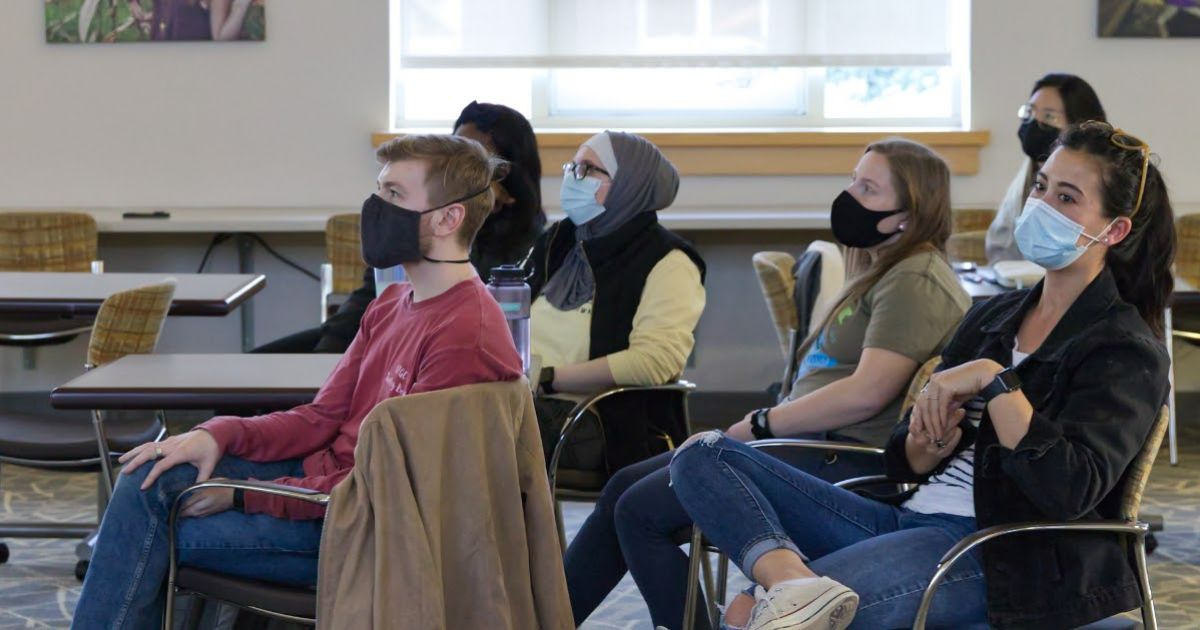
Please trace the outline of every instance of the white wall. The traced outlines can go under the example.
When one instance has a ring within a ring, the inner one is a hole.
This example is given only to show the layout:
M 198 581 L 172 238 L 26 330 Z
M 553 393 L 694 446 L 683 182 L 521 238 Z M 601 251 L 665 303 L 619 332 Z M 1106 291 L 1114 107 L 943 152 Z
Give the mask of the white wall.
M 375 169 L 368 134 L 388 126 L 388 0 L 358 0 L 333 4 L 311 0 L 273 0 L 268 5 L 266 43 L 75 46 L 44 44 L 41 2 L 0 1 L 0 207 L 343 207 L 353 210 L 370 188 Z M 972 4 L 972 127 L 992 131 L 992 144 L 983 150 L 981 173 L 952 180 L 956 206 L 994 206 L 1019 163 L 1015 113 L 1036 77 L 1051 70 L 1081 74 L 1095 86 L 1113 121 L 1146 139 L 1159 155 L 1179 211 L 1200 211 L 1200 158 L 1195 113 L 1200 94 L 1195 61 L 1200 53 L 1200 40 L 1101 40 L 1096 37 L 1096 2 L 977 1 Z M 810 233 L 778 232 L 692 234 L 710 265 L 709 306 L 698 332 L 697 367 L 689 375 L 709 390 L 753 390 L 776 378 L 780 356 L 749 265 L 749 254 L 760 248 L 798 249 Z M 686 178 L 676 206 L 683 208 L 824 208 L 845 183 L 845 177 Z M 315 323 L 316 284 L 258 253 L 257 269 L 268 274 L 268 289 L 255 298 L 259 342 Z M 100 245 L 109 270 L 194 270 L 206 241 L 204 236 L 163 238 L 106 235 Z M 46 389 L 77 372 L 83 349 L 78 343 L 44 351 L 38 372 L 21 371 L 19 352 L 0 348 L 0 390 Z M 237 351 L 237 316 L 221 320 L 171 319 L 160 348 L 167 351 Z M 267 236 L 270 241 L 314 271 L 322 256 L 319 236 Z M 217 268 L 232 268 L 232 248 L 218 254 Z M 558 196 L 555 178 L 543 182 L 549 201 Z
M 363 180 L 373 165 L 369 133 L 387 124 L 388 108 L 388 0 L 360 0 L 332 3 L 315 0 L 277 0 L 267 3 L 267 41 L 230 44 L 188 43 L 91 46 L 45 44 L 41 1 L 0 2 L 0 207 L 126 206 L 290 206 L 350 204 L 364 195 Z

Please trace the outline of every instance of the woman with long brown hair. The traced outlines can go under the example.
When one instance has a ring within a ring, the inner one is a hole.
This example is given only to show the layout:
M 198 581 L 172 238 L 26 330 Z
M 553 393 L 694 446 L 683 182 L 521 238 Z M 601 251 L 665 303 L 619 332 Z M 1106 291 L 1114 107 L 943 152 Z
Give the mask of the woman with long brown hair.
M 922 362 L 939 352 L 970 304 L 947 261 L 943 250 L 951 229 L 949 171 L 943 159 L 922 145 L 898 138 L 870 144 L 858 163 L 848 187 L 832 202 L 831 219 L 834 235 L 847 249 L 848 284 L 833 310 L 824 315 L 817 333 L 805 341 L 799 353 L 803 358 L 787 402 L 752 412 L 729 428 L 727 436 L 740 441 L 776 436 L 816 436 L 883 447 L 897 419 L 905 388 Z M 611 478 L 596 506 L 567 551 L 566 572 L 577 624 L 587 618 L 627 571 L 631 572 L 648 604 L 654 624 L 676 629 L 681 621 L 686 586 L 687 559 L 672 541 L 672 533 L 692 523 L 668 485 L 669 453 L 624 468 Z M 803 468 L 828 480 L 883 471 L 880 462 L 853 462 L 851 457 L 827 462 L 822 452 Z M 696 627 L 708 627 L 701 615 Z

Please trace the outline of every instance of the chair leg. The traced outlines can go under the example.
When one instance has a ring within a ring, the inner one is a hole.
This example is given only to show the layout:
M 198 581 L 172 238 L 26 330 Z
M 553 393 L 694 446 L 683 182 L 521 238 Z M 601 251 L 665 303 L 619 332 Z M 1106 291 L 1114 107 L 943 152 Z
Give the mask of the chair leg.
M 705 612 L 710 621 L 719 621 L 719 611 L 717 607 L 717 601 L 715 597 L 715 588 L 711 563 L 711 559 L 708 552 L 702 547 L 700 551 L 702 559 L 701 565 L 704 581 L 704 587 L 703 591 L 706 597 L 707 608 Z M 711 627 L 718 627 L 717 623 L 713 623 Z
M 104 481 L 104 487 L 107 497 L 111 498 L 114 481 L 110 451 L 106 433 L 104 428 L 102 411 L 97 410 L 92 410 L 92 414 L 94 433 L 96 437 L 101 471 Z
M 560 544 L 564 556 L 567 549 L 564 520 L 561 502 L 557 497 L 552 497 L 554 504 L 554 516 Z
M 728 576 L 729 564 L 729 556 L 721 552 L 719 556 L 717 580 L 717 593 L 716 598 L 718 603 L 724 605 L 727 601 Z M 718 627 L 718 623 L 712 627 Z
M 687 590 L 682 627 L 685 630 L 692 630 L 694 627 L 699 587 L 700 564 L 704 555 L 702 544 L 703 536 L 699 527 L 692 525 L 692 538 L 689 549 L 689 566 Z
M 1145 551 L 1145 534 L 1143 533 L 1136 538 L 1135 552 L 1138 574 L 1143 599 L 1142 612 L 1142 617 L 1144 630 L 1157 630 L 1157 623 Z

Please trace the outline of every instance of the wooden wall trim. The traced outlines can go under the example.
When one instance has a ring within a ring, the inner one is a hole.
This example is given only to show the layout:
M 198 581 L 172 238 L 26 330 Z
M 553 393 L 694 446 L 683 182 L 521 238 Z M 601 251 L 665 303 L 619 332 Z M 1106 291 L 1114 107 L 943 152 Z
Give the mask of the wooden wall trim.
M 821 175 L 842 175 L 850 172 L 868 143 L 891 136 L 900 136 L 926 144 L 945 157 L 955 175 L 973 175 L 979 172 L 979 151 L 991 141 L 989 131 L 910 131 L 906 130 L 858 131 L 660 131 L 639 132 L 660 147 L 684 176 Z M 571 159 L 575 151 L 593 132 L 553 130 L 537 132 L 544 173 L 552 174 L 558 165 Z M 373 147 L 392 138 L 416 131 L 396 130 L 372 134 Z

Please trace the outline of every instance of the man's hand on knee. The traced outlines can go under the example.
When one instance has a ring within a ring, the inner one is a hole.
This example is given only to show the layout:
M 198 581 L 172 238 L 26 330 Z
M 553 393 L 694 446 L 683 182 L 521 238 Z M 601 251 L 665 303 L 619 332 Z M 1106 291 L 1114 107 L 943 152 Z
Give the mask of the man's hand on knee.
M 124 474 L 131 474 L 146 462 L 157 460 L 141 486 L 142 491 L 150 488 L 162 473 L 179 464 L 190 463 L 198 469 L 197 482 L 208 480 L 221 456 L 221 448 L 211 434 L 204 430 L 194 430 L 184 434 L 171 437 L 161 442 L 154 442 L 143 444 L 122 455 L 118 461 L 126 466 L 122 469 Z
M 193 492 L 187 499 L 180 514 L 182 517 L 193 518 L 202 517 L 222 512 L 232 508 L 234 490 L 230 488 L 205 488 Z

